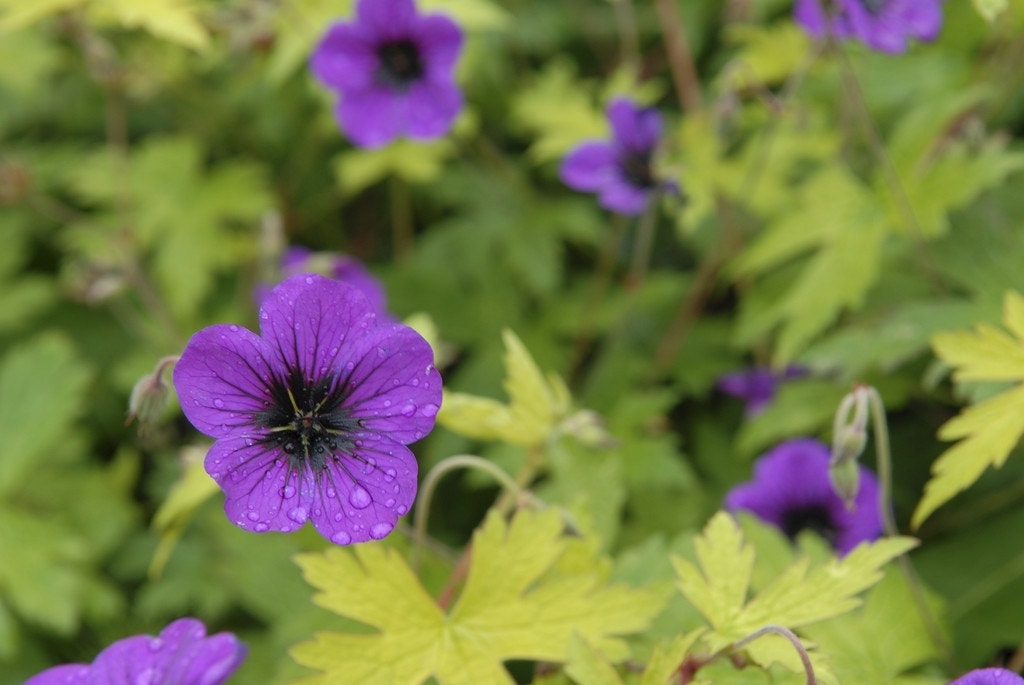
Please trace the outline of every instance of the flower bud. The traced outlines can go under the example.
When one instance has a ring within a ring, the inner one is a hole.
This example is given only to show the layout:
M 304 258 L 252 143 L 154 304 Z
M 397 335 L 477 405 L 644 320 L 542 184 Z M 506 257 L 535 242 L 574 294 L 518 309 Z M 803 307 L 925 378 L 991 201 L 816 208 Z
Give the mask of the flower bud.
M 127 417 L 127 424 L 137 419 L 140 425 L 140 433 L 154 424 L 168 404 L 169 392 L 168 386 L 164 383 L 160 375 L 155 372 L 142 376 L 133 388 L 129 400 L 129 407 Z
M 855 501 L 860 487 L 860 468 L 855 458 L 833 463 L 829 465 L 829 477 L 833 490 L 843 501 L 848 511 L 855 511 Z

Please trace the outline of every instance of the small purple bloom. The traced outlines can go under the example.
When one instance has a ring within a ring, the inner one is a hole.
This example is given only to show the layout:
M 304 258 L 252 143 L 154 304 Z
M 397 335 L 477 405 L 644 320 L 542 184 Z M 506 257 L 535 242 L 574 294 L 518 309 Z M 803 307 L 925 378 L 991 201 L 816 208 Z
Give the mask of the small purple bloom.
M 414 139 L 435 139 L 447 133 L 463 105 L 463 98 L 454 78 L 454 70 L 463 42 L 462 30 L 450 18 L 439 14 L 419 15 L 412 0 L 358 0 L 354 21 L 334 23 L 311 55 L 311 70 L 321 82 L 342 95 L 334 111 L 341 127 L 360 147 L 378 147 L 404 134 Z
M 366 296 L 379 320 L 389 322 L 397 321 L 387 309 L 386 291 L 374 275 L 356 258 L 346 254 L 324 252 L 318 253 L 303 247 L 290 247 L 282 254 L 280 267 L 282 275 L 286 278 L 302 273 L 320 273 L 353 286 L 358 289 Z M 270 293 L 271 285 L 256 285 L 254 296 L 258 305 Z
M 561 165 L 560 174 L 563 183 L 576 190 L 597 193 L 602 207 L 625 215 L 640 215 L 657 189 L 676 191 L 674 183 L 657 180 L 652 167 L 653 155 L 661 137 L 662 127 L 660 115 L 655 109 L 638 107 L 628 100 L 619 98 L 612 101 L 606 111 L 612 127 L 611 141 L 587 141 L 571 150 Z
M 214 325 L 193 335 L 175 368 L 173 378 L 185 416 L 201 432 L 216 439 L 205 460 L 206 470 L 225 492 L 225 512 L 233 523 L 252 532 L 295 531 L 309 519 L 322 535 L 339 545 L 386 537 L 411 506 L 417 489 L 417 460 L 406 446 L 431 432 L 441 401 L 441 382 L 429 344 L 407 325 L 379 322 L 368 299 L 351 285 L 312 274 L 299 274 L 278 284 L 261 304 L 259 335 L 235 325 Z
M 985 668 L 971 671 L 957 679 L 949 683 L 949 685 L 1020 685 L 1024 684 L 1024 678 L 1017 674 L 1009 670 L 1001 668 Z
M 745 415 L 749 418 L 754 417 L 765 409 L 774 398 L 777 386 L 779 382 L 803 376 L 807 373 L 804 368 L 796 366 L 789 366 L 781 372 L 776 372 L 769 368 L 760 366 L 755 366 L 746 369 L 725 374 L 717 381 L 717 388 L 727 394 L 742 399 L 746 402 Z
M 848 510 L 838 495 L 833 491 L 829 478 L 830 449 L 815 439 L 803 438 L 783 442 L 759 458 L 754 468 L 754 480 L 734 487 L 726 496 L 725 506 L 729 511 L 746 510 L 777 527 L 792 539 L 803 529 L 810 529 L 822 535 L 840 555 L 844 555 L 862 542 L 876 539 L 882 533 L 878 509 L 879 490 L 875 475 L 860 466 L 860 486 L 853 511 Z
M 170 623 L 158 636 L 140 635 L 119 640 L 102 651 L 91 665 L 69 664 L 55 667 L 31 677 L 24 685 L 125 685 L 141 683 L 156 685 L 218 685 L 226 681 L 240 665 L 246 656 L 246 647 L 231 633 L 220 633 L 207 637 L 204 623 L 192 618 L 183 618 Z
M 927 42 L 937 37 L 943 23 L 941 0 L 796 0 L 794 11 L 795 19 L 808 33 L 817 38 L 831 34 L 839 38 L 854 38 L 879 51 L 890 53 L 906 52 L 908 36 Z

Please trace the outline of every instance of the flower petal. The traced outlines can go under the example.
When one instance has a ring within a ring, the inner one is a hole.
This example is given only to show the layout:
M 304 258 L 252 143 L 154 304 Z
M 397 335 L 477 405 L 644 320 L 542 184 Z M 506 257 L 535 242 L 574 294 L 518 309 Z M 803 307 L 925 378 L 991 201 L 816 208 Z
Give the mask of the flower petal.
M 310 59 L 311 72 L 325 85 L 336 90 L 355 89 L 364 89 L 371 85 L 379 63 L 374 44 L 366 38 L 365 33 L 358 26 L 342 23 L 336 23 L 330 27 L 315 49 Z
M 376 86 L 371 88 L 346 93 L 334 110 L 342 130 L 356 145 L 366 148 L 379 147 L 391 141 L 404 131 L 406 127 L 407 107 L 405 98 L 382 86 Z
M 440 14 L 432 14 L 419 18 L 414 28 L 414 40 L 421 52 L 420 57 L 426 68 L 428 77 L 441 77 L 449 79 L 457 61 L 463 44 L 463 33 L 459 26 L 447 16 Z
M 661 138 L 661 118 L 657 110 L 638 106 L 629 100 L 622 98 L 617 98 L 609 104 L 607 114 L 612 128 L 613 138 L 616 143 L 628 151 L 644 153 L 648 153 L 655 148 Z
M 949 683 L 949 685 L 1020 685 L 1024 684 L 1024 678 L 1010 670 L 999 668 L 985 668 L 983 669 L 976 669 L 971 671 L 957 679 Z
M 359 0 L 356 10 L 357 24 L 361 30 L 369 37 L 380 40 L 388 40 L 408 37 L 411 33 L 417 18 L 416 8 L 412 0 Z
M 195 427 L 207 435 L 218 437 L 250 431 L 252 414 L 265 410 L 270 397 L 265 381 L 271 377 L 278 368 L 273 353 L 259 336 L 244 328 L 234 325 L 215 325 L 202 330 L 192 336 L 174 369 L 173 380 L 184 414 Z
M 642 214 L 649 202 L 652 195 L 650 190 L 636 187 L 622 180 L 617 180 L 607 184 L 599 191 L 599 203 L 607 209 L 624 215 L 635 216 Z
M 338 368 L 344 363 L 353 344 L 375 326 L 375 316 L 368 300 L 356 287 L 315 274 L 300 274 L 287 279 L 274 288 L 262 303 L 260 317 L 262 334 L 267 346 L 275 351 L 275 368 L 299 370 L 304 378 L 310 381 Z
M 395 441 L 406 444 L 419 440 L 432 430 L 442 397 L 440 376 L 433 364 L 433 353 L 428 343 L 412 329 L 404 325 L 397 324 L 389 326 L 380 326 L 363 339 L 352 355 L 354 366 L 347 370 L 346 384 L 353 389 L 345 404 L 352 417 L 358 419 L 365 428 L 385 434 Z
M 406 132 L 412 139 L 426 140 L 441 137 L 449 131 L 463 104 L 463 99 L 460 91 L 454 82 L 439 80 L 423 81 L 412 84 L 406 95 L 407 118 L 406 123 Z
M 560 168 L 560 178 L 569 187 L 579 191 L 592 192 L 597 191 L 615 178 L 616 170 L 616 159 L 614 151 L 610 143 L 594 141 L 584 143 L 570 151 L 563 161 Z
M 820 4 L 820 0 L 796 0 L 794 7 L 794 18 L 812 37 L 822 37 L 827 32 L 827 18 Z
M 33 676 L 26 681 L 23 685 L 89 685 L 90 666 L 83 664 L 67 664 L 54 667 Z
M 311 522 L 322 535 L 337 544 L 348 544 L 383 538 L 392 531 L 399 517 L 407 513 L 416 496 L 418 465 L 414 456 L 408 448 L 383 434 L 367 433 L 354 436 L 357 446 L 353 454 L 344 455 L 330 462 L 317 486 L 318 495 L 310 513 Z

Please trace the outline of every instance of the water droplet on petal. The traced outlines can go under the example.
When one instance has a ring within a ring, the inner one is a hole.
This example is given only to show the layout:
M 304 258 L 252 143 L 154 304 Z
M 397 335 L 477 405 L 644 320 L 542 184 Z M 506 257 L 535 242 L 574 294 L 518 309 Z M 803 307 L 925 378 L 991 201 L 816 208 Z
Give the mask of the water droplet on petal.
M 223 408 L 224 406 L 224 401 L 218 398 L 213 400 L 213 402 L 214 406 L 218 408 Z
M 308 514 L 307 510 L 303 507 L 297 507 L 288 512 L 288 517 L 297 523 L 301 524 L 305 522 L 308 518 Z
M 434 417 L 438 413 L 439 409 L 438 405 L 432 404 L 427 404 L 422 407 L 421 412 L 423 416 L 430 417 Z
M 333 518 L 337 522 L 338 522 L 342 521 L 344 517 L 342 513 L 340 512 L 336 512 Z
M 326 491 L 326 493 L 327 497 L 332 498 L 336 497 L 337 493 L 335 489 L 333 487 L 329 487 Z
M 150 651 L 155 653 L 159 651 L 163 647 L 164 643 L 161 638 L 153 637 L 149 637 L 147 640 L 147 646 Z
M 261 522 L 254 525 L 254 531 L 260 533 L 265 532 L 269 530 L 269 524 Z
M 342 531 L 338 532 L 331 536 L 330 540 L 335 543 L 341 545 L 347 545 L 351 543 L 351 536 L 346 532 Z
M 150 667 L 143 670 L 137 673 L 132 680 L 132 685 L 157 685 L 163 681 L 162 675 L 158 669 Z
M 373 539 L 381 539 L 387 536 L 393 529 L 393 525 L 386 522 L 379 522 L 371 526 L 369 531 L 370 535 Z
M 251 521 L 255 522 L 259 520 L 260 516 L 259 515 L 256 511 L 249 511 L 247 515 L 247 518 Z
M 414 415 L 417 408 L 415 404 L 411 402 L 402 407 L 401 412 L 402 416 L 410 417 Z
M 393 403 L 389 400 L 385 400 L 383 401 L 383 405 L 385 408 L 389 408 L 392 404 Z
M 396 500 L 393 498 L 388 498 L 385 502 L 385 506 L 389 508 L 391 508 L 395 506 Z
M 280 495 L 285 498 L 289 498 L 293 497 L 296 493 L 296 489 L 292 486 L 289 485 L 282 488 Z
M 406 514 L 408 510 L 407 506 L 403 505 L 399 505 L 396 509 L 396 513 L 401 516 L 402 515 Z
M 313 284 L 314 280 L 315 279 L 311 276 L 307 276 L 304 281 L 308 284 Z
M 393 481 L 397 475 L 397 471 L 392 468 L 388 468 L 384 473 L 384 478 L 385 482 L 389 482 L 389 483 Z
M 369 492 L 361 486 L 358 485 L 352 489 L 349 495 L 349 501 L 353 507 L 360 509 L 364 509 L 372 503 L 372 498 Z

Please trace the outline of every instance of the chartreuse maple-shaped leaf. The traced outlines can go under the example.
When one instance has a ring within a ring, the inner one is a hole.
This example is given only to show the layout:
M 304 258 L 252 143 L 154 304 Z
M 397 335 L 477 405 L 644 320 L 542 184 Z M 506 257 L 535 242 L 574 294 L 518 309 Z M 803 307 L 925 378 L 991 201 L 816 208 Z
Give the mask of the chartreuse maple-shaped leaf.
M 369 543 L 352 548 L 332 548 L 323 553 L 299 555 L 298 562 L 307 581 L 320 590 L 313 600 L 324 608 L 377 629 L 368 633 L 324 632 L 291 650 L 295 661 L 322 673 L 301 680 L 302 685 L 323 685 L 340 682 L 389 685 L 417 685 L 432 677 L 444 685 L 513 684 L 502 662 L 513 658 L 566 662 L 574 633 L 613 660 L 627 657 L 627 649 L 619 636 L 642 631 L 662 608 L 666 597 L 657 591 L 606 585 L 600 572 L 578 570 L 570 572 L 554 569 L 566 546 L 562 539 L 564 524 L 558 511 L 519 511 L 509 525 L 493 511 L 472 539 L 472 563 L 463 592 L 447 615 L 432 599 L 401 556 L 381 543 Z
M 904 537 L 883 539 L 873 543 L 860 545 L 842 559 L 833 558 L 812 568 L 808 558 L 797 558 L 753 597 L 749 598 L 755 560 L 755 549 L 746 541 L 738 524 L 731 515 L 719 511 L 695 540 L 696 564 L 677 556 L 672 559 L 679 589 L 686 598 L 707 619 L 711 630 L 700 640 L 712 654 L 769 624 L 794 629 L 841 615 L 855 608 L 861 603 L 857 595 L 881 580 L 884 565 L 917 544 L 916 540 Z M 766 666 L 776 661 L 794 670 L 801 668 L 793 650 L 782 639 L 767 637 L 743 647 L 756 662 Z
M 437 418 L 440 423 L 454 432 L 473 438 L 488 440 L 498 440 L 511 444 L 531 446 L 542 444 L 551 436 L 559 422 L 566 416 L 571 404 L 569 392 L 561 378 L 552 373 L 545 377 L 520 340 L 512 331 L 506 329 L 502 335 L 506 350 L 504 358 L 506 373 L 504 387 L 509 396 L 509 404 L 504 404 L 493 399 L 455 392 L 446 392 Z
M 932 466 L 932 476 L 912 517 L 912 525 L 917 528 L 939 507 L 974 483 L 988 466 L 1000 467 L 1024 433 L 1024 370 L 1024 296 L 1011 290 L 1004 297 L 1003 321 L 1010 334 L 990 325 L 980 324 L 972 331 L 962 331 L 936 334 L 931 341 L 938 357 L 954 368 L 953 377 L 955 381 L 1019 381 L 1014 387 L 966 409 L 939 428 L 938 436 L 943 440 L 960 440 L 942 453 Z
M 565 671 L 570 678 L 581 685 L 624 685 L 625 682 L 607 658 L 588 644 L 578 635 L 574 635 L 569 648 L 569 658 Z M 688 652 L 702 635 L 705 629 L 696 629 L 684 635 L 680 635 L 667 642 L 660 643 L 656 646 L 639 679 L 639 685 L 665 685 L 673 674 L 677 672 Z
M 177 542 L 191 521 L 200 506 L 219 491 L 219 487 L 204 469 L 204 458 L 209 446 L 191 446 L 183 449 L 180 455 L 183 466 L 183 471 L 154 515 L 152 526 L 159 536 L 160 542 L 149 567 L 149 574 L 152 579 L 160 576 Z

